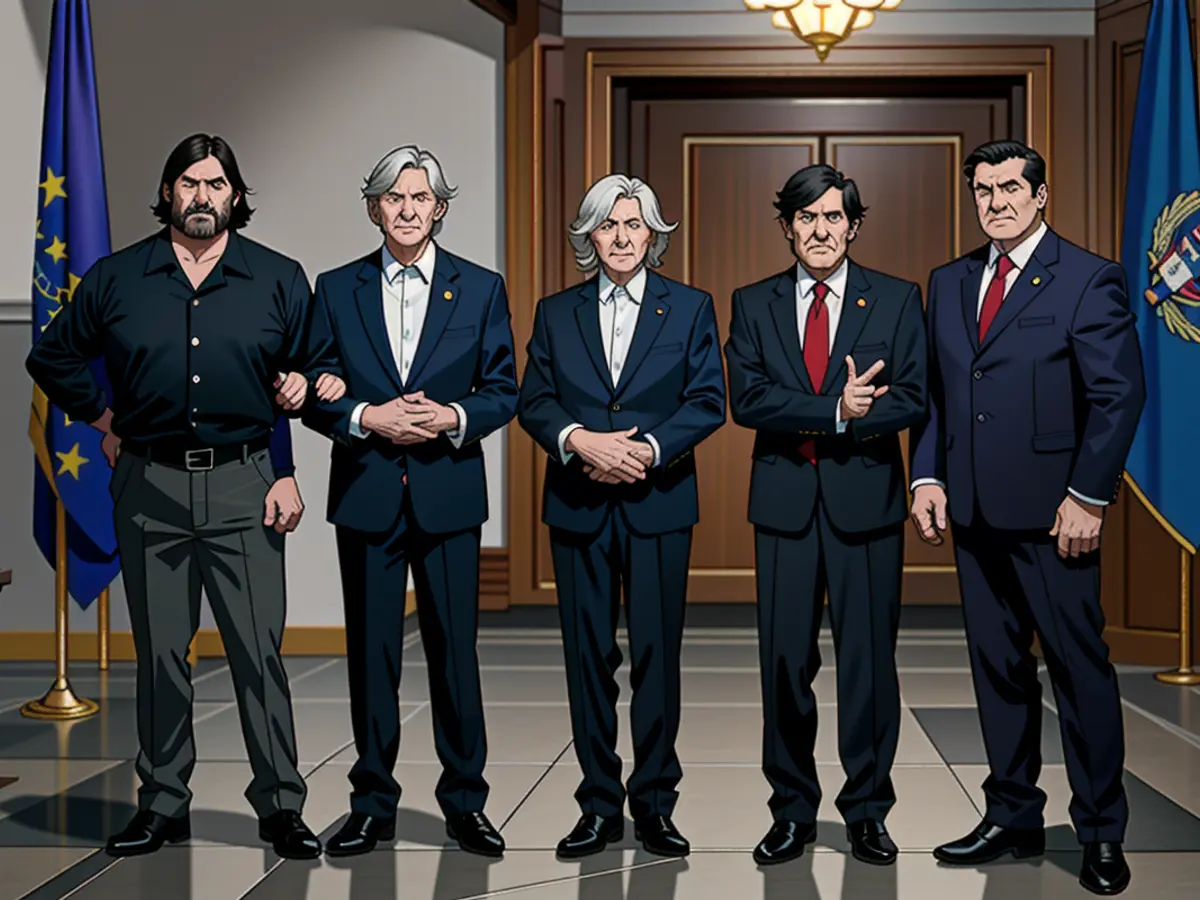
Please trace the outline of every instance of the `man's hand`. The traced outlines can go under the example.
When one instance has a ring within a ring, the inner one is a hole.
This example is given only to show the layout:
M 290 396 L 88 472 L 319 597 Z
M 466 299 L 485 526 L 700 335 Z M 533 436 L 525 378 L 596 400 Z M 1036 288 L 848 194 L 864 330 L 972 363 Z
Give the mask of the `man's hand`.
M 932 545 L 939 546 L 945 541 L 941 534 L 947 530 L 947 497 L 943 487 L 933 484 L 925 484 L 917 487 L 913 496 L 911 518 L 922 540 Z
M 610 476 L 626 483 L 633 483 L 644 479 L 648 463 L 652 460 L 653 450 L 644 442 L 631 439 L 637 431 L 636 426 L 624 432 L 600 433 L 578 428 L 569 434 L 564 448 L 569 452 L 578 454 L 585 462 L 599 472 L 601 476 Z
M 293 372 L 286 375 L 279 373 L 273 385 L 277 391 L 275 401 L 283 410 L 292 411 L 298 409 L 303 405 L 308 389 L 307 379 L 300 373 Z
M 636 442 L 637 446 L 631 453 L 648 469 L 653 465 L 654 457 L 653 447 L 647 442 Z M 592 480 L 606 484 L 617 484 L 622 483 L 622 479 L 616 475 L 604 474 L 598 469 L 591 465 L 584 465 L 584 471 Z
M 315 385 L 317 397 L 323 402 L 334 402 L 342 398 L 346 392 L 346 384 L 341 378 L 330 373 L 323 373 L 318 378 Z
M 852 357 L 848 355 L 845 359 L 848 369 L 848 378 L 840 400 L 841 418 L 846 421 L 863 418 L 870 409 L 874 401 L 888 392 L 888 386 L 874 387 L 869 383 L 885 366 L 883 360 L 878 360 L 865 372 L 860 377 L 856 372 L 856 368 Z
M 425 428 L 438 434 L 443 432 L 456 430 L 460 424 L 458 414 L 452 407 L 438 403 L 426 397 L 422 390 L 412 394 L 404 395 L 403 400 L 418 407 L 432 412 L 433 416 Z
M 1049 534 L 1058 538 L 1057 547 L 1060 557 L 1065 558 L 1069 556 L 1075 558 L 1083 554 L 1095 551 L 1099 546 L 1104 511 L 1104 507 L 1092 505 L 1079 500 L 1072 495 L 1068 495 L 1058 507 L 1055 524 Z
M 280 534 L 290 533 L 298 526 L 304 511 L 304 507 L 295 478 L 291 476 L 277 479 L 266 494 L 265 504 L 264 525 L 270 527 Z
M 408 402 L 400 396 L 386 403 L 364 409 L 360 424 L 364 429 L 374 432 L 399 444 L 413 444 L 437 438 L 437 433 L 430 428 L 435 415 L 432 409 Z
M 89 424 L 103 434 L 101 448 L 110 467 L 114 467 L 120 452 L 121 439 L 112 433 L 111 426 L 113 415 L 110 408 L 106 408 L 98 419 Z

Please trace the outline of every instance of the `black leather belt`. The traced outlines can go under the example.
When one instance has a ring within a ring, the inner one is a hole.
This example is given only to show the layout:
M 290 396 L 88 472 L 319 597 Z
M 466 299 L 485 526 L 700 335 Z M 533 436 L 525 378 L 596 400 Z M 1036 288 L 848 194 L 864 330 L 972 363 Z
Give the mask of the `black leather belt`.
M 122 452 L 130 452 L 152 463 L 190 471 L 208 471 L 218 466 L 236 462 L 246 462 L 252 455 L 269 448 L 270 440 L 267 436 L 249 442 L 211 447 L 196 447 L 193 443 L 168 439 L 150 442 L 123 441 L 121 445 Z

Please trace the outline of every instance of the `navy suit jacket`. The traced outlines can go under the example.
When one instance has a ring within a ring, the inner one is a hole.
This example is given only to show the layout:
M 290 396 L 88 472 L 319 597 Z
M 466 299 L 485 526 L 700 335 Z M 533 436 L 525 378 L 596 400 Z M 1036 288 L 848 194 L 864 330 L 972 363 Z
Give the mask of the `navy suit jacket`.
M 541 300 L 537 306 L 517 413 L 520 424 L 549 455 L 545 476 L 543 520 L 548 526 L 582 534 L 597 533 L 611 510 L 620 507 L 631 530 L 644 536 L 689 528 L 699 520 L 694 448 L 725 422 L 725 380 L 711 296 L 649 271 L 634 334 L 618 384 L 612 385 L 599 324 L 598 276 Z M 589 479 L 578 455 L 563 466 L 557 442 L 563 428 L 574 423 L 596 432 L 625 431 L 637 425 L 639 435 L 651 434 L 662 451 L 658 467 L 650 470 L 643 482 L 607 486 Z
M 317 309 L 313 325 L 323 346 L 321 367 L 342 377 L 348 387 L 344 397 L 333 403 L 306 403 L 302 417 L 305 424 L 333 439 L 327 518 L 331 523 L 364 532 L 381 532 L 395 526 L 406 489 L 416 525 L 429 533 L 447 533 L 480 526 L 489 516 L 481 439 L 505 425 L 514 415 L 518 393 L 509 308 L 503 277 L 437 247 L 426 317 L 407 382 L 401 382 L 386 329 L 383 307 L 381 250 L 318 277 L 315 290 Z M 458 403 L 467 414 L 466 435 L 458 450 L 444 434 L 421 444 L 400 446 L 372 432 L 364 439 L 350 435 L 350 417 L 358 403 L 380 404 L 418 390 L 439 404 Z
M 735 423 L 755 430 L 748 519 L 757 526 L 783 532 L 800 532 L 810 524 L 820 495 L 832 522 L 842 532 L 861 533 L 894 525 L 907 517 L 908 506 L 899 433 L 926 417 L 927 397 L 925 325 L 919 286 L 850 262 L 840 318 L 823 384 L 814 386 L 808 373 L 800 344 L 796 292 L 796 267 L 733 292 L 731 325 L 726 350 L 729 373 L 731 414 Z M 848 374 L 845 357 L 851 356 L 860 375 L 881 358 L 886 365 L 872 383 L 890 388 L 862 419 L 848 421 L 844 433 L 837 434 L 836 415 Z M 816 468 L 798 452 L 801 442 L 814 439 L 818 458 Z
M 1075 246 L 1048 229 L 1004 301 L 981 346 L 978 340 L 978 298 L 989 250 L 987 245 L 934 271 L 929 282 L 928 323 L 931 354 L 930 417 L 913 435 L 912 478 L 935 478 L 947 487 L 949 516 L 957 523 L 972 525 L 977 508 L 985 524 L 1002 529 L 1050 530 L 1069 488 L 1091 499 L 1114 501 L 1145 398 L 1141 354 L 1122 267 Z

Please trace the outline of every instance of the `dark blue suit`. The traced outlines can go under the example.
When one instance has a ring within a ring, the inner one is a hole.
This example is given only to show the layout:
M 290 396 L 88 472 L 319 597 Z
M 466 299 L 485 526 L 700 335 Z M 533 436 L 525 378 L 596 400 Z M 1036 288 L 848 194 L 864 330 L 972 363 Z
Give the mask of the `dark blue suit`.
M 565 652 L 574 743 L 584 778 L 575 796 L 584 812 L 608 817 L 621 814 L 625 793 L 621 784 L 621 761 L 616 752 L 616 685 L 613 676 L 622 659 L 615 637 L 622 586 L 625 591 L 631 655 L 633 771 L 628 782 L 629 810 L 634 819 L 673 813 L 681 770 L 674 746 L 679 724 L 679 667 L 692 529 L 699 518 L 694 448 L 723 424 L 725 416 L 724 374 L 712 301 L 707 294 L 648 272 L 632 341 L 619 382 L 613 385 L 600 331 L 598 277 L 539 301 L 517 410 L 520 423 L 548 453 L 542 520 L 549 526 Z M 563 428 L 576 422 L 594 432 L 625 431 L 637 425 L 639 436 L 650 434 L 662 450 L 658 465 L 636 484 L 606 485 L 590 480 L 577 456 L 564 465 L 557 445 Z
M 731 418 L 738 424 L 755 430 L 748 519 L 755 525 L 758 626 L 764 710 L 763 771 L 773 791 L 769 804 L 775 819 L 815 824 L 821 794 L 814 757 L 818 713 L 812 685 L 821 663 L 817 640 L 827 590 L 837 658 L 839 750 L 847 778 L 836 804 L 848 825 L 865 820 L 883 821 L 896 800 L 890 774 L 899 736 L 900 707 L 895 658 L 903 558 L 903 527 L 908 511 L 899 433 L 925 417 L 927 401 L 925 328 L 919 286 L 849 262 L 840 316 L 823 384 L 814 385 L 804 362 L 797 309 L 797 267 L 734 292 L 728 345 Z M 872 384 L 890 386 L 863 418 L 848 422 L 842 435 L 837 433 L 837 412 L 848 375 L 845 357 L 850 356 L 861 374 L 879 359 L 886 364 Z M 815 439 L 816 466 L 800 452 L 801 442 Z
M 1080 841 L 1123 841 L 1128 809 L 1122 784 L 1123 732 L 1117 682 L 1102 635 L 1105 620 L 1099 603 L 1099 553 L 1062 560 L 1050 535 L 1058 507 L 1071 490 L 1102 503 L 1114 501 L 1144 400 L 1141 355 L 1121 267 L 1075 246 L 1048 229 L 1008 293 L 981 346 L 978 337 L 978 300 L 990 249 L 986 246 L 931 273 L 928 320 L 931 366 L 929 421 L 913 434 L 912 479 L 935 479 L 946 486 L 974 679 L 991 774 L 984 784 L 988 823 L 1011 828 L 1042 828 L 1045 795 L 1036 785 L 1040 770 L 1041 689 L 1030 645 L 1036 630 L 1054 687 L 1073 799 L 1070 810 Z
M 340 375 L 348 385 L 345 397 L 333 403 L 314 403 L 303 412 L 306 424 L 333 439 L 327 520 L 335 525 L 344 596 L 352 717 L 358 761 L 350 773 L 353 811 L 382 818 L 393 817 L 401 791 L 392 774 L 399 748 L 398 693 L 408 566 L 412 564 L 420 625 L 428 666 L 436 750 L 445 770 L 436 791 L 446 816 L 482 811 L 489 789 L 483 777 L 486 743 L 476 650 L 480 527 L 489 515 L 481 439 L 505 425 L 515 413 L 517 391 L 509 309 L 502 277 L 438 248 L 424 324 L 407 380 L 401 380 L 389 341 L 383 306 L 381 250 L 318 277 L 315 291 L 327 369 Z M 361 403 L 380 404 L 418 390 L 440 404 L 458 403 L 466 414 L 466 434 L 457 450 L 446 436 L 403 447 L 371 432 L 364 439 L 350 434 L 351 412 Z

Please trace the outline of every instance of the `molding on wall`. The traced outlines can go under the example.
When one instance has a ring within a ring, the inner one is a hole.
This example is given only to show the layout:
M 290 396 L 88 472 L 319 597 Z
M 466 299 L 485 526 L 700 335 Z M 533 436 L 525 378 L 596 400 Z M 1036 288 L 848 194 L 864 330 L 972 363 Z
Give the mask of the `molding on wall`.
M 32 319 L 31 301 L 27 298 L 22 299 L 0 299 L 0 324 L 30 324 Z
M 509 552 L 507 546 L 497 548 L 481 548 L 480 560 L 479 610 L 484 611 L 506 610 L 510 603 L 509 578 Z

